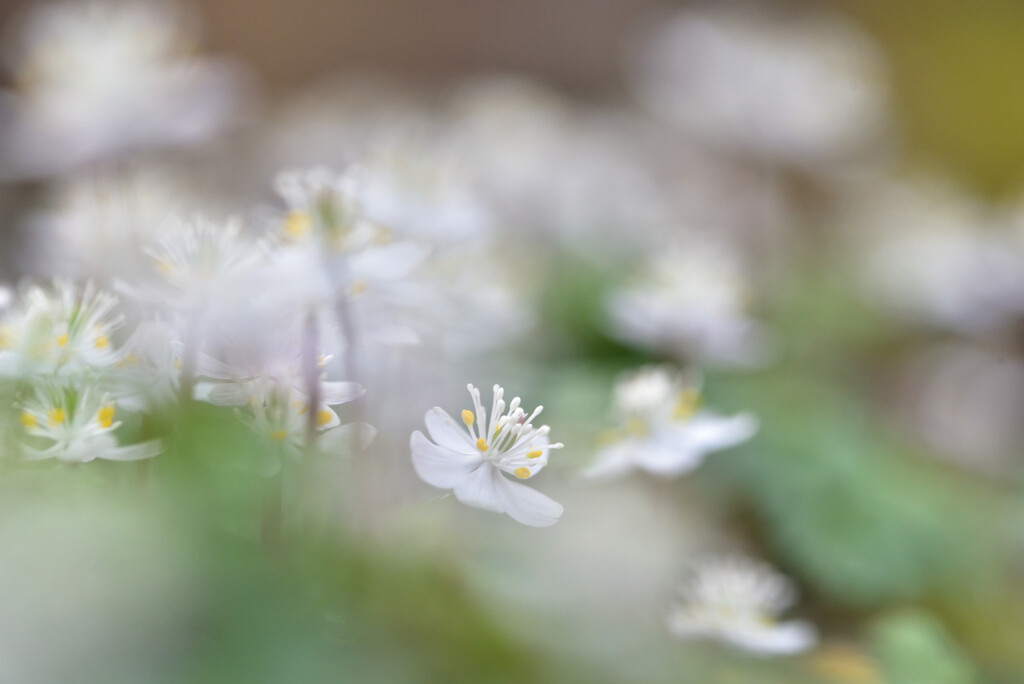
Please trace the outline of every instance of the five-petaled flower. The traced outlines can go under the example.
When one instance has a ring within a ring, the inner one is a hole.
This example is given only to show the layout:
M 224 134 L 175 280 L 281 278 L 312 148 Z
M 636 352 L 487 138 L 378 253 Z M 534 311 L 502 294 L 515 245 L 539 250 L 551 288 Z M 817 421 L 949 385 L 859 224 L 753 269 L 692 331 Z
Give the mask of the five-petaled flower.
M 501 386 L 493 386 L 493 400 L 489 422 L 481 402 L 479 389 L 468 385 L 474 408 L 461 411 L 461 425 L 441 408 L 435 407 L 426 413 L 425 421 L 430 440 L 418 430 L 411 435 L 410 444 L 414 469 L 424 481 L 435 487 L 452 490 L 459 501 L 470 506 L 507 514 L 516 521 L 531 526 L 542 527 L 554 524 L 562 515 L 563 507 L 545 495 L 508 478 L 529 479 L 547 465 L 549 450 L 564 447 L 561 443 L 550 444 L 548 437 L 549 426 L 534 427 L 532 423 L 544 407 L 537 407 L 530 415 L 520 407 L 520 398 L 516 396 L 506 407 Z

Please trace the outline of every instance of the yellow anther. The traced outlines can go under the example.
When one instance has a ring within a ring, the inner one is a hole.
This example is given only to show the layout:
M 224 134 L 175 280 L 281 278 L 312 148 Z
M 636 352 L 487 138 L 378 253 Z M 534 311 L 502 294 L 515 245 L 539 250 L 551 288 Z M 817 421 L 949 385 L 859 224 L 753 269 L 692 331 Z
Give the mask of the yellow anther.
M 648 434 L 649 430 L 647 423 L 641 419 L 637 418 L 632 418 L 627 423 L 625 427 L 626 433 L 631 436 L 640 437 L 646 436 Z
M 97 421 L 100 426 L 105 429 L 111 427 L 115 414 L 115 405 L 107 405 L 100 408 L 97 413 Z
M 66 346 L 69 340 L 69 336 L 64 332 L 56 337 L 56 344 L 61 347 Z
M 542 450 L 535 450 L 528 453 L 527 452 L 527 457 L 531 459 L 539 458 L 542 454 Z
M 298 415 L 304 415 L 308 410 L 308 405 L 306 402 L 298 401 L 293 401 L 292 406 Z
M 349 289 L 349 294 L 355 296 L 363 293 L 367 291 L 369 284 L 365 279 L 359 279 L 352 283 Z
M 66 418 L 66 414 L 63 408 L 57 407 L 50 410 L 47 415 L 50 423 L 53 425 L 58 425 L 64 422 Z
M 685 389 L 679 392 L 676 405 L 673 412 L 673 418 L 676 420 L 685 420 L 693 416 L 699 407 L 701 402 L 701 397 L 699 392 L 694 389 Z
M 37 426 L 37 420 L 34 415 L 24 410 L 19 416 L 20 421 L 25 428 L 33 428 Z
M 166 260 L 161 259 L 157 259 L 154 263 L 155 268 L 161 273 L 166 274 L 170 272 L 172 267 Z
M 514 470 L 515 476 L 520 479 L 526 479 L 530 477 L 531 473 L 529 469 L 525 467 L 521 467 Z
M 467 427 L 472 426 L 475 420 L 475 417 L 473 412 L 467 409 L 466 410 L 462 410 L 461 415 L 462 420 Z
M 100 334 L 95 339 L 94 345 L 97 349 L 101 349 L 105 348 L 109 346 L 109 339 L 106 335 Z
M 287 435 L 286 431 L 282 429 L 278 429 L 273 431 L 269 433 L 270 438 L 275 441 L 280 441 L 284 440 Z
M 483 438 L 478 438 L 476 442 L 476 446 L 478 450 L 482 452 L 487 451 L 488 447 L 486 440 Z
M 139 361 L 139 356 L 133 352 L 129 352 L 124 356 L 122 360 L 121 365 L 136 365 Z
M 308 232 L 311 226 L 311 219 L 307 213 L 299 211 L 290 211 L 286 217 L 284 223 L 284 228 L 285 232 L 289 237 L 296 238 L 300 238 Z
M 329 423 L 335 416 L 334 412 L 328 409 L 323 409 L 318 412 L 316 420 L 319 426 L 323 426 Z

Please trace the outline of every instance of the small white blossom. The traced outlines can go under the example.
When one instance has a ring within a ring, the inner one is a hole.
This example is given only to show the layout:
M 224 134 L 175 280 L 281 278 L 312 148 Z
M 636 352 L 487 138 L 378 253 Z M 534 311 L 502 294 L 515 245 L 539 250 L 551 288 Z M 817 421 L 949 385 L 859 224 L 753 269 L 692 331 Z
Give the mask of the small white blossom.
M 520 399 L 516 396 L 506 407 L 501 386 L 494 385 L 490 420 L 482 405 L 479 390 L 472 385 L 468 385 L 474 408 L 461 411 L 461 425 L 439 406 L 425 413 L 425 421 L 430 440 L 419 431 L 413 433 L 410 440 L 413 466 L 420 477 L 434 487 L 452 490 L 459 501 L 467 505 L 508 515 L 515 520 L 529 526 L 541 527 L 553 525 L 562 515 L 563 507 L 545 495 L 507 478 L 505 474 L 521 479 L 530 479 L 547 464 L 550 450 L 564 447 L 561 443 L 549 444 L 549 426 L 534 427 L 532 423 L 544 407 L 539 407 L 529 414 L 520 407 Z
M 39 175 L 60 172 L 142 148 L 200 143 L 228 123 L 239 95 L 237 69 L 223 62 L 195 57 L 195 23 L 174 4 L 152 1 L 76 0 L 41 4 L 27 15 L 7 53 L 15 87 L 0 103 L 5 104 L 6 126 L 0 130 L 0 147 L 5 153 L 1 171 L 8 174 Z
M 118 301 L 115 296 L 98 290 L 89 282 L 80 289 L 67 281 L 56 280 L 51 291 L 34 286 L 25 290 L 19 303 L 4 313 L 0 321 L 0 375 L 22 375 L 36 372 L 71 373 L 87 369 L 101 369 L 114 365 L 119 357 L 112 344 L 111 333 L 123 323 L 123 317 L 115 312 Z
M 727 417 L 701 408 L 699 386 L 667 366 L 648 366 L 628 374 L 615 387 L 615 415 L 620 427 L 604 436 L 606 443 L 599 451 L 595 460 L 583 473 L 584 477 L 594 479 L 607 479 L 623 475 L 634 469 L 640 469 L 659 476 L 677 476 L 697 468 L 709 453 L 731 447 L 749 439 L 757 429 L 757 418 L 747 413 Z
M 68 462 L 86 462 L 98 459 L 125 461 L 145 459 L 156 455 L 162 450 L 158 440 L 121 447 L 112 433 L 122 424 L 116 421 L 116 404 L 110 396 L 102 394 L 90 387 L 81 388 L 64 386 L 48 383 L 41 383 L 36 387 L 35 396 L 21 405 L 20 420 L 26 434 L 33 442 L 22 446 L 23 455 L 30 460 L 53 458 Z
M 770 347 L 768 336 L 762 325 L 746 314 L 751 298 L 751 290 L 734 256 L 725 250 L 704 245 L 695 245 L 685 251 L 669 250 L 656 255 L 637 277 L 623 289 L 612 293 L 607 304 L 613 334 L 623 341 L 686 359 L 737 365 L 756 365 L 764 362 Z
M 738 557 L 709 558 L 694 566 L 679 587 L 680 601 L 673 609 L 668 620 L 669 630 L 680 639 L 708 638 L 720 641 L 755 654 L 763 655 L 799 653 L 813 647 L 817 641 L 817 633 L 812 625 L 804 621 L 778 622 L 779 615 L 795 603 L 795 591 L 790 581 L 765 564 Z

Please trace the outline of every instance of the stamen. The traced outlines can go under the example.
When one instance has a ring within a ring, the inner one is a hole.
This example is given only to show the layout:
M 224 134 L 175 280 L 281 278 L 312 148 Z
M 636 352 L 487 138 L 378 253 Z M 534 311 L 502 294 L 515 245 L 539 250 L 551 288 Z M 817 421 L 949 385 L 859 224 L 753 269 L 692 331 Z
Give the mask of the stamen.
M 474 423 L 475 417 L 473 412 L 467 409 L 466 409 L 461 412 L 461 416 L 462 420 L 467 427 L 471 427 Z
M 535 450 L 528 453 L 527 454 L 527 458 L 534 459 L 539 457 L 543 454 L 542 450 Z
M 109 339 L 106 335 L 100 334 L 95 340 L 94 345 L 97 349 L 101 349 L 106 348 L 109 344 Z
M 525 467 L 520 467 L 514 470 L 515 476 L 520 479 L 526 479 L 530 477 L 531 473 L 529 469 Z
M 481 437 L 477 439 L 476 443 L 476 447 L 477 447 L 479 451 L 483 452 L 487 451 L 488 447 L 487 443 L 485 439 Z
M 107 405 L 100 408 L 97 413 L 97 421 L 102 428 L 106 429 L 111 427 L 115 414 L 116 409 L 114 405 Z
M 318 426 L 323 426 L 329 423 L 335 416 L 332 410 L 326 409 L 318 411 L 316 421 Z
M 37 426 L 37 421 L 34 415 L 24 410 L 19 417 L 20 421 L 25 428 L 33 428 Z
M 290 211 L 285 219 L 284 226 L 284 230 L 289 237 L 296 238 L 301 237 L 307 233 L 311 225 L 310 217 L 305 212 L 297 211 Z
M 69 336 L 64 332 L 56 337 L 56 342 L 58 346 L 62 347 L 66 346 L 69 340 Z
M 63 408 L 58 407 L 50 410 L 47 415 L 49 420 L 52 425 L 58 425 L 64 422 L 66 418 L 66 414 Z
M 278 429 L 273 431 L 269 433 L 270 438 L 275 441 L 282 441 L 287 435 L 286 431 L 282 429 Z

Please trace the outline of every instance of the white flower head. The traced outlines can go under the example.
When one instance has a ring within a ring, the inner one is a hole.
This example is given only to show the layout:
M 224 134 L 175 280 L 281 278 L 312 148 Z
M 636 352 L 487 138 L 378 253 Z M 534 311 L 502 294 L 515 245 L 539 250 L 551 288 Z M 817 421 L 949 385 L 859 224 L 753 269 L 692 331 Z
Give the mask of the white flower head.
M 3 172 L 30 175 L 59 172 L 142 148 L 199 143 L 228 123 L 239 95 L 237 69 L 226 63 L 194 56 L 197 35 L 195 19 L 173 3 L 141 0 L 74 0 L 42 3 L 27 14 L 5 56 L 16 84 L 6 102 L 10 111 L 0 142 L 6 152 Z
M 123 322 L 123 317 L 115 311 L 119 300 L 112 294 L 97 290 L 90 281 L 80 288 L 66 281 L 56 280 L 51 291 L 33 286 L 25 291 L 19 304 L 5 312 L 0 322 L 0 374 L 19 375 L 35 372 L 51 372 L 70 373 L 88 369 L 102 369 L 117 363 L 118 355 L 112 344 L 111 335 Z
M 551 526 L 561 517 L 563 507 L 545 495 L 510 479 L 506 475 L 521 479 L 530 479 L 547 464 L 550 450 L 564 447 L 561 443 L 550 444 L 548 437 L 549 426 L 534 427 L 533 421 L 544 408 L 539 407 L 529 414 L 521 408 L 519 396 L 506 405 L 502 387 L 493 386 L 493 399 L 489 421 L 478 388 L 468 385 L 474 408 L 462 410 L 459 424 L 443 409 L 436 407 L 426 413 L 425 421 L 430 440 L 419 431 L 413 433 L 410 440 L 413 466 L 420 477 L 434 487 L 452 490 L 459 501 L 469 506 L 506 514 L 522 524 L 538 527 Z
M 664 477 L 678 476 L 697 468 L 708 454 L 737 445 L 749 439 L 757 430 L 757 419 L 749 413 L 725 416 L 701 408 L 700 384 L 668 366 L 646 366 L 630 373 L 621 379 L 614 389 L 614 411 L 617 428 L 608 432 L 594 462 L 582 474 L 589 479 L 610 479 L 638 469 Z
M 631 284 L 612 294 L 607 304 L 613 334 L 627 343 L 720 364 L 756 365 L 764 362 L 770 345 L 762 325 L 746 314 L 751 298 L 751 289 L 732 253 L 718 246 L 703 245 L 684 251 L 671 250 L 657 255 Z
M 98 459 L 126 461 L 143 459 L 157 455 L 161 449 L 159 442 L 153 441 L 121 447 L 112 433 L 122 424 L 116 420 L 116 404 L 109 395 L 103 394 L 88 386 L 81 388 L 44 382 L 36 385 L 34 397 L 21 404 L 20 421 L 32 443 L 23 445 L 22 449 L 25 457 L 31 460 L 54 458 L 68 462 L 86 462 Z
M 739 557 L 714 557 L 694 565 L 679 587 L 680 600 L 674 607 L 668 619 L 669 630 L 680 639 L 707 638 L 717 640 L 758 655 L 792 654 L 801 652 L 813 647 L 817 641 L 817 633 L 813 626 L 804 621 L 778 622 L 779 616 L 795 603 L 795 590 L 791 582 L 766 564 Z

